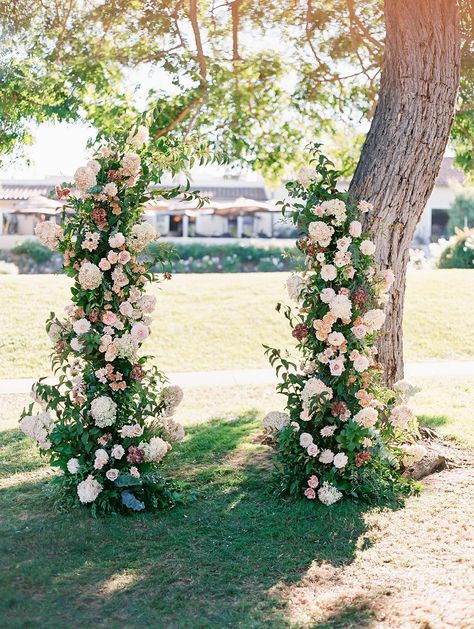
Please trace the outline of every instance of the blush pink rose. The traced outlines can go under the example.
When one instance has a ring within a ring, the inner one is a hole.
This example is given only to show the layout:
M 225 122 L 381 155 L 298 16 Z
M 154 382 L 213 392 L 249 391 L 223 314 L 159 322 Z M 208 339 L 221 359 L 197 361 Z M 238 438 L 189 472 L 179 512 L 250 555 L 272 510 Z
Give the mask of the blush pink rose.
M 99 263 L 98 265 L 99 267 L 102 271 L 106 271 L 110 269 L 111 268 L 111 264 L 110 263 L 106 258 L 102 258 Z
M 355 337 L 359 339 L 363 339 L 366 335 L 368 331 L 368 329 L 365 325 L 361 324 L 351 328 L 351 330 Z
M 127 301 L 126 302 L 122 302 L 119 307 L 121 314 L 127 317 L 132 317 L 134 313 L 134 309 L 131 303 Z
M 344 364 L 342 359 L 338 358 L 329 362 L 329 364 L 331 375 L 335 376 L 339 376 L 343 373 L 344 369 Z
M 106 477 L 111 481 L 112 481 L 116 480 L 119 474 L 119 470 L 114 468 L 110 469 L 106 472 Z
M 131 257 L 130 253 L 127 251 L 121 251 L 118 255 L 118 262 L 123 265 L 124 264 L 128 263 L 130 261 Z
M 314 500 L 316 496 L 316 494 L 313 488 L 309 487 L 305 489 L 304 494 L 307 499 Z
M 319 482 L 318 478 L 314 475 L 312 475 L 308 480 L 308 484 L 310 488 L 314 489 L 318 486 Z
M 149 330 L 147 326 L 142 323 L 138 322 L 139 323 L 135 323 L 132 327 L 131 332 L 132 337 L 139 341 L 142 341 L 146 339 L 149 335 Z
M 114 313 L 110 311 L 105 311 L 102 316 L 102 320 L 104 324 L 108 326 L 112 326 L 116 323 L 117 319 L 117 315 Z
M 110 251 L 107 256 L 108 261 L 112 264 L 116 264 L 118 260 L 118 255 L 116 252 L 112 251 Z

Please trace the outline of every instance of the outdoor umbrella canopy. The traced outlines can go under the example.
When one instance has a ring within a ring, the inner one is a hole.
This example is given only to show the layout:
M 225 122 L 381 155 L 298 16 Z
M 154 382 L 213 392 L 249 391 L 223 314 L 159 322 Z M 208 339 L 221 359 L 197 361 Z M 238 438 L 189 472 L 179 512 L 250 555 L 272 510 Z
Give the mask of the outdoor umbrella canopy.
M 56 200 L 50 199 L 41 195 L 30 197 L 26 200 L 20 203 L 10 212 L 14 213 L 31 214 L 44 214 L 55 215 L 61 212 L 62 208 L 62 204 Z

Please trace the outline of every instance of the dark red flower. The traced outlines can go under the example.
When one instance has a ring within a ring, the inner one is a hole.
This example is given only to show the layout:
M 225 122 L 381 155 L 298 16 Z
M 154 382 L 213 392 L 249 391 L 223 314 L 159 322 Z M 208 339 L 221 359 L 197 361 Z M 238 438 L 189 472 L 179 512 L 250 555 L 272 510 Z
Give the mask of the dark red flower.
M 366 292 L 362 287 L 358 287 L 352 294 L 352 300 L 360 307 L 364 306 L 368 299 L 368 296 Z
M 300 323 L 295 326 L 292 331 L 292 336 L 298 340 L 300 341 L 307 337 L 309 332 L 308 327 L 305 323 Z
M 144 463 L 144 451 L 136 446 L 131 445 L 133 446 L 129 446 L 128 450 L 127 461 L 130 463 Z
M 348 408 L 344 401 L 340 400 L 342 401 L 337 401 L 332 404 L 331 409 L 331 413 L 334 417 L 346 415 L 348 410 Z
M 355 464 L 358 468 L 365 464 L 371 457 L 371 453 L 367 451 L 363 451 L 365 452 L 360 452 L 356 455 L 355 460 Z
M 164 275 L 164 279 L 169 280 L 173 279 L 172 278 L 172 274 L 169 272 L 165 272 Z
M 96 224 L 99 229 L 103 229 L 107 227 L 107 215 L 106 211 L 102 208 L 94 208 L 91 214 L 92 219 Z
M 60 188 L 62 187 L 58 185 L 56 186 L 55 187 L 55 192 L 57 199 L 61 200 L 62 199 L 67 197 L 71 193 L 71 189 L 69 188 Z
M 145 372 L 141 365 L 139 364 L 134 364 L 131 371 L 130 376 L 133 380 L 141 381 L 144 377 L 145 376 Z

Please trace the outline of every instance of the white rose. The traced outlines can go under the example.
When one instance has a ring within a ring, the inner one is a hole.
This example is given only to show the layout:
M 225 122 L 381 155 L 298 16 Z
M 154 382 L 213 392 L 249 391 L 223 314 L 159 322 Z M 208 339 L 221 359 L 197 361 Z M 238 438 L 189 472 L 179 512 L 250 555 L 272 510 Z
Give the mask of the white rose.
M 345 453 L 340 452 L 334 456 L 333 463 L 336 468 L 342 468 L 346 466 L 348 462 L 348 458 Z
M 326 264 L 328 265 L 323 265 L 321 269 L 321 278 L 325 281 L 333 281 L 337 276 L 337 271 L 335 266 L 330 264 Z
M 72 474 L 77 474 L 80 468 L 80 464 L 78 459 L 76 458 L 72 458 L 67 461 L 67 467 L 68 471 Z
M 361 242 L 360 247 L 360 251 L 365 255 L 370 256 L 374 254 L 376 249 L 375 245 L 371 240 L 367 239 Z
M 73 323 L 73 329 L 76 334 L 81 335 L 85 334 L 90 331 L 91 326 L 90 322 L 86 319 L 82 318 L 77 320 Z
M 362 232 L 362 225 L 359 221 L 355 220 L 350 223 L 349 228 L 349 232 L 352 237 L 356 238 L 360 237 L 360 236 Z
M 305 432 L 300 435 L 300 445 L 305 448 L 308 448 L 313 442 L 313 438 L 310 433 L 306 433 Z

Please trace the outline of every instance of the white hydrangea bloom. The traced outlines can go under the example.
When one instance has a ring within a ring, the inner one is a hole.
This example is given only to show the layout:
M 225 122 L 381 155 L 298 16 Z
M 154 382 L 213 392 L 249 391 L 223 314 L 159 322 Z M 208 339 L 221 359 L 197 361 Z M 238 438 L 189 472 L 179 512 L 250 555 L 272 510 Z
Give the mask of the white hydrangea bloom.
M 320 396 L 324 393 L 324 400 L 326 401 L 332 399 L 333 395 L 332 389 L 324 384 L 319 378 L 314 377 L 307 380 L 301 393 L 302 400 L 304 409 L 309 410 L 312 399 L 316 396 Z
M 368 428 L 374 426 L 378 418 L 378 414 L 377 410 L 371 407 L 367 407 L 362 409 L 353 417 L 353 421 L 357 423 L 363 427 Z
M 54 425 L 54 419 L 48 411 L 44 411 L 32 416 L 25 416 L 19 421 L 20 428 L 25 435 L 37 441 L 38 445 L 41 449 L 48 450 L 51 446 L 51 442 L 48 437 Z
M 100 493 L 102 491 L 102 487 L 98 481 L 90 474 L 86 479 L 78 484 L 77 488 L 77 492 L 79 499 L 81 503 L 90 503 L 94 501 Z
M 274 411 L 267 414 L 263 420 L 264 427 L 270 430 L 279 431 L 290 423 L 290 419 L 289 415 L 283 412 Z
M 163 459 L 170 447 L 169 443 L 165 441 L 159 437 L 154 437 L 148 442 L 140 442 L 139 446 L 144 452 L 145 462 L 158 462 Z
M 51 250 L 56 250 L 60 241 L 62 240 L 64 235 L 62 227 L 54 222 L 49 220 L 40 222 L 34 227 L 34 232 L 42 244 L 43 244 Z
M 96 174 L 93 170 L 88 167 L 81 167 L 76 170 L 74 177 L 75 185 L 78 190 L 83 192 L 97 185 Z
M 306 283 L 304 279 L 300 275 L 296 274 L 292 274 L 288 279 L 286 283 L 286 287 L 288 292 L 289 298 L 294 301 L 298 301 L 301 299 L 301 295 L 303 291 L 306 287 Z
M 333 504 L 342 498 L 342 493 L 335 487 L 326 481 L 322 485 L 318 492 L 318 497 L 321 502 L 327 506 L 329 506 Z
M 317 179 L 318 174 L 315 168 L 310 166 L 304 166 L 297 172 L 297 182 L 305 188 L 309 187 L 310 184 Z
M 90 413 L 97 426 L 102 428 L 108 426 L 113 425 L 116 419 L 117 405 L 109 396 L 99 396 L 92 401 L 90 409 Z

